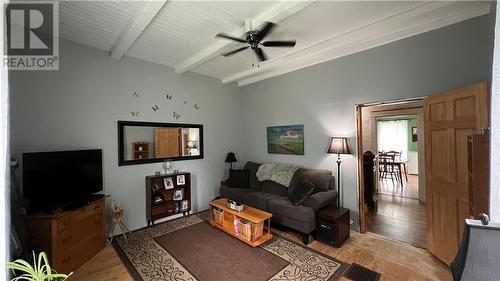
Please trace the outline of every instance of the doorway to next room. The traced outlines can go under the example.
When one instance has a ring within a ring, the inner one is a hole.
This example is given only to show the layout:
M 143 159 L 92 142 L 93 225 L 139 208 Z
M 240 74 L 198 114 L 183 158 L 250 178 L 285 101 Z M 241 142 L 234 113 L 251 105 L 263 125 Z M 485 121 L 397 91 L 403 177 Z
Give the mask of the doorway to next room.
M 423 156 L 423 146 L 419 145 L 419 137 L 423 137 L 419 130 L 423 123 L 422 108 L 414 103 L 391 104 L 368 106 L 361 109 L 361 121 L 364 125 L 358 133 L 363 141 L 363 161 L 365 189 L 364 193 L 365 213 L 365 230 L 382 236 L 425 248 L 426 243 L 425 187 L 419 179 L 419 167 L 424 163 L 419 163 Z

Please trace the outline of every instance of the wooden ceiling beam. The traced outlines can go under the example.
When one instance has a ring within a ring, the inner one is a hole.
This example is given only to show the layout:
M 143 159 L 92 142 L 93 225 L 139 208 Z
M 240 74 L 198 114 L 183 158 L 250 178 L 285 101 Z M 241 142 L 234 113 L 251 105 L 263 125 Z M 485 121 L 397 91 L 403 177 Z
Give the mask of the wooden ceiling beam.
M 168 0 L 150 0 L 145 2 L 143 6 L 139 12 L 133 17 L 125 29 L 119 37 L 111 49 L 110 54 L 111 58 L 119 60 L 123 57 L 128 50 L 137 39 L 144 31 Z

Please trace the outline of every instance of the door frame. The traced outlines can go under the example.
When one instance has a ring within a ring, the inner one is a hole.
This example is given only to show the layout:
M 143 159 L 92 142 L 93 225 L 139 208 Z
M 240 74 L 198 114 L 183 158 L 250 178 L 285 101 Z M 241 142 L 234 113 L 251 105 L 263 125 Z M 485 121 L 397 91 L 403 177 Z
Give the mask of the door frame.
M 425 179 L 425 141 L 424 128 L 425 124 L 424 107 L 425 97 L 410 99 L 376 103 L 356 105 L 357 146 L 358 176 L 358 210 L 360 233 L 366 233 L 366 208 L 364 196 L 364 180 L 363 151 L 370 150 L 375 154 L 377 150 L 377 131 L 371 128 L 376 128 L 376 119 L 379 117 L 407 115 L 416 115 L 418 125 L 418 149 L 419 187 L 424 187 L 423 189 L 419 188 L 419 198 L 426 198 L 425 190 L 427 189 Z M 366 131 L 368 126 L 369 136 L 362 135 Z M 424 192 L 423 197 L 421 197 L 420 190 Z

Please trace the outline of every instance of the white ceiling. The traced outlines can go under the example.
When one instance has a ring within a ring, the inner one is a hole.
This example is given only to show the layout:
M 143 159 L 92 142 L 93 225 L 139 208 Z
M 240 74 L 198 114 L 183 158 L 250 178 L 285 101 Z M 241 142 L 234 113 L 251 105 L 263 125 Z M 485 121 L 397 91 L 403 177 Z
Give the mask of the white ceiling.
M 165 65 L 174 68 L 179 73 L 191 71 L 218 78 L 224 83 L 237 82 L 244 85 L 336 58 L 371 48 L 488 13 L 490 4 L 486 1 L 427 2 L 371 1 L 249 1 L 155 1 L 60 1 L 60 35 L 64 38 L 110 52 L 110 58 L 120 59 L 123 55 Z M 277 22 L 279 25 L 267 39 L 297 39 L 297 45 L 293 48 L 264 48 L 270 60 L 253 66 L 255 59 L 251 51 L 247 50 L 231 57 L 221 57 L 220 53 L 239 46 L 229 41 L 213 37 L 220 31 L 240 36 L 245 32 L 245 19 L 251 19 L 256 27 L 265 21 Z

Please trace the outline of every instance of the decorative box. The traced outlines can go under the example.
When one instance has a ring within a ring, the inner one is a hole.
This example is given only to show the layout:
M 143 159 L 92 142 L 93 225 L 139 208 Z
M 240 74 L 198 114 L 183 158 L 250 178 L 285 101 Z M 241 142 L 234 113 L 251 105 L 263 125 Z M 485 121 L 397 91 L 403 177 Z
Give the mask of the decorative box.
M 237 202 L 232 200 L 228 200 L 227 203 L 227 207 L 235 211 L 239 211 L 237 212 L 243 211 L 244 207 L 245 206 L 241 203 L 239 203 Z

